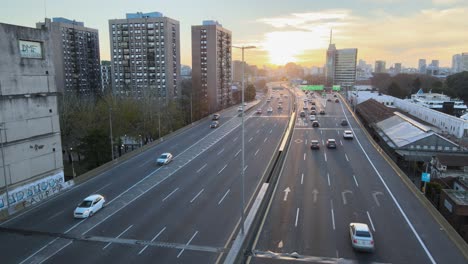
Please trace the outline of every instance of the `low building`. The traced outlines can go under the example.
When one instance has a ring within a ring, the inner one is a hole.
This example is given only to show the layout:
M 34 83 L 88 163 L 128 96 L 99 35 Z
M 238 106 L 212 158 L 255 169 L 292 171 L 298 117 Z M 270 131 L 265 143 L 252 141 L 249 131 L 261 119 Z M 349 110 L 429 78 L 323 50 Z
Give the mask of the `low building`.
M 432 158 L 431 163 L 431 175 L 438 178 L 455 177 L 465 177 L 468 181 L 468 155 L 452 155 L 438 154 Z M 454 188 L 457 190 L 459 188 Z
M 443 189 L 440 194 L 440 206 L 439 210 L 441 213 L 454 228 L 461 236 L 466 241 L 468 241 L 468 191 L 459 191 L 451 189 Z

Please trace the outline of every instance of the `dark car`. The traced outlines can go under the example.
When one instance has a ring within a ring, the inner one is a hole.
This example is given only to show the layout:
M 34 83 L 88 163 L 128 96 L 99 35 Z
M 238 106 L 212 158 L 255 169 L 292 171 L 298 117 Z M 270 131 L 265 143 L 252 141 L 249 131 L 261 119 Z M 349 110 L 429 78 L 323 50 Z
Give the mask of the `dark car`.
M 300 117 L 305 117 L 306 115 L 304 111 L 301 111 L 300 113 Z
M 335 94 L 332 96 L 336 98 L 338 96 Z
M 320 149 L 319 141 L 317 140 L 311 140 L 311 149 Z
M 310 115 L 316 115 L 316 110 L 311 110 L 310 113 Z
M 316 110 L 316 107 L 315 106 L 311 106 L 310 109 L 311 110 Z
M 313 100 L 311 103 L 312 105 L 316 105 L 316 104 Z
M 331 98 L 328 98 L 327 101 L 331 102 L 332 101 Z
M 339 99 L 335 99 L 335 103 L 339 103 Z
M 320 113 L 320 115 L 325 115 L 325 111 L 323 110 L 321 110 Z
M 337 147 L 335 139 L 328 139 L 326 143 L 328 149 L 329 148 L 335 148 Z
M 347 120 L 345 119 L 344 118 L 341 122 L 342 127 L 343 126 L 347 126 L 348 124 Z
M 312 123 L 312 127 L 319 127 L 319 122 L 317 121 L 313 121 Z
M 219 122 L 217 121 L 213 121 L 210 126 L 210 128 L 217 128 L 219 126 Z

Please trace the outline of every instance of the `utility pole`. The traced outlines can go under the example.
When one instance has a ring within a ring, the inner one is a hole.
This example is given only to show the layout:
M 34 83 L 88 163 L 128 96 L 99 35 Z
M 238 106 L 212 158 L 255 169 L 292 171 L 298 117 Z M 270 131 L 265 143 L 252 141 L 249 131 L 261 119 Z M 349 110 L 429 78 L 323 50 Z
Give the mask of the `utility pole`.
M 112 109 L 110 106 L 109 111 L 109 118 L 110 134 L 111 151 L 112 159 L 110 160 L 114 160 L 114 154 L 113 139 L 112 122 L 112 118 L 111 111 L 112 113 Z

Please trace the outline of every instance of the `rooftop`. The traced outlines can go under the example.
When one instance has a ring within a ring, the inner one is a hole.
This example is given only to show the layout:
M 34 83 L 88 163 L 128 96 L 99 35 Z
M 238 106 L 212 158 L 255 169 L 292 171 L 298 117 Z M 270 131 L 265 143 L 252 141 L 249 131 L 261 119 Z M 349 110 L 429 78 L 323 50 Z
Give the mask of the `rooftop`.
M 468 206 L 468 191 L 458 191 L 450 189 L 443 189 L 443 190 L 457 205 Z
M 468 156 L 466 155 L 453 155 L 438 154 L 436 156 L 440 163 L 447 166 L 468 166 Z

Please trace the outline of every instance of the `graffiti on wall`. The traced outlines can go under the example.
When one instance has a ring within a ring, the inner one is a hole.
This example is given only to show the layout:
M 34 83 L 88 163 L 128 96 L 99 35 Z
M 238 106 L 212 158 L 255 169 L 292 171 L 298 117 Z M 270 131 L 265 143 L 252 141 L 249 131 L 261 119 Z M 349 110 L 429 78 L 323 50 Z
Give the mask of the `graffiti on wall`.
M 41 179 L 31 183 L 21 186 L 10 191 L 8 196 L 10 207 L 21 203 L 25 207 L 38 202 L 51 196 L 59 192 L 69 186 L 64 181 L 64 176 L 63 171 L 54 175 L 47 177 Z M 0 194 L 0 210 L 7 208 L 6 193 Z

